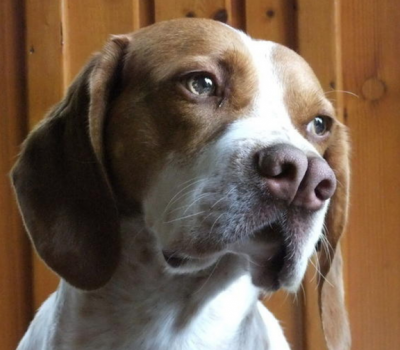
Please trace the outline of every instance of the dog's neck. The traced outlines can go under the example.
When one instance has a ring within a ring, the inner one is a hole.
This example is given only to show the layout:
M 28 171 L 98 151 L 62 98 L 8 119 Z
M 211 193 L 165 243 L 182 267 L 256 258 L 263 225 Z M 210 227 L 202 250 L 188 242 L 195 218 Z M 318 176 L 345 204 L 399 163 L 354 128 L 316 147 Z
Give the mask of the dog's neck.
M 125 223 L 122 231 L 123 241 L 123 249 L 121 263 L 113 278 L 105 287 L 93 292 L 82 292 L 62 282 L 57 294 L 58 312 L 54 320 L 58 325 L 54 340 L 58 344 L 62 344 L 67 348 L 104 349 L 241 349 L 252 349 L 252 342 L 258 350 L 261 344 L 266 344 L 266 339 L 259 339 L 266 334 L 258 328 L 265 327 L 260 315 L 257 304 L 258 291 L 252 284 L 247 265 L 247 260 L 237 255 L 226 255 L 211 267 L 195 274 L 173 274 L 166 269 L 160 252 L 156 250 L 153 237 L 140 223 Z M 103 344 L 97 344 L 96 339 L 102 339 Z M 111 342 L 104 345 L 104 341 Z

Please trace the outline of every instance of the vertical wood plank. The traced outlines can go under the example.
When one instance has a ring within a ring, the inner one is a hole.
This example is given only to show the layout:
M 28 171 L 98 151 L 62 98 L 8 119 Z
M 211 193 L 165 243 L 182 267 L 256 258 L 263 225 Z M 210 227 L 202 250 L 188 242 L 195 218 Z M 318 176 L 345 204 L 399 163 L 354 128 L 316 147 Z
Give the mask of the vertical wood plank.
M 343 63 L 344 89 L 360 95 L 358 99 L 348 95 L 344 96 L 345 115 L 350 128 L 353 142 L 353 170 L 352 201 L 348 242 L 351 252 L 347 257 L 349 273 L 348 284 L 348 294 L 354 349 L 395 349 L 399 347 L 400 323 L 400 268 L 399 257 L 400 237 L 399 233 L 400 183 L 400 164 L 399 160 L 400 138 L 400 71 L 399 67 L 400 47 L 400 7 L 397 0 L 374 1 L 370 0 L 361 1 L 347 0 L 342 2 Z
M 133 30 L 136 30 L 154 23 L 154 4 L 152 0 L 133 0 Z
M 183 17 L 191 17 L 210 18 L 218 20 L 225 23 L 232 24 L 232 9 L 228 0 L 195 0 L 197 1 L 189 0 L 155 0 L 155 18 L 156 22 L 166 20 Z M 239 23 L 237 19 L 235 19 L 236 23 Z
M 229 15 L 228 21 L 227 23 L 232 26 L 238 29 L 245 31 L 246 27 L 246 13 L 245 15 L 246 7 L 246 0 L 225 0 L 225 4 L 227 11 Z
M 296 23 L 297 19 L 295 15 L 295 0 L 252 0 L 250 1 L 246 1 L 246 30 L 248 34 L 256 38 L 274 41 L 285 45 L 293 49 L 296 49 Z
M 310 64 L 320 81 L 324 91 L 332 91 L 340 88 L 341 78 L 340 70 L 338 70 L 340 62 L 337 55 L 337 50 L 340 50 L 340 38 L 337 31 L 341 29 L 335 25 L 337 20 L 336 13 L 336 3 L 339 1 L 325 0 L 316 1 L 310 0 L 298 0 L 297 10 L 298 14 L 298 51 L 303 58 Z M 336 94 L 328 95 L 336 102 Z
M 63 42 L 61 20 L 61 9 L 60 2 L 51 0 L 31 0 L 26 2 L 26 38 L 25 52 L 27 64 L 28 112 L 29 128 L 32 129 L 37 122 L 41 120 L 50 108 L 60 100 L 63 94 L 63 79 L 62 66 L 63 60 L 62 56 Z M 37 256 L 35 252 L 32 256 L 33 262 L 32 268 L 33 280 L 33 306 L 35 310 L 39 308 L 43 301 L 55 290 L 59 280 L 55 274 L 51 272 Z
M 100 0 L 72 1 L 62 0 L 62 7 L 63 26 L 64 44 L 64 66 L 65 84 L 69 85 L 73 78 L 88 60 L 93 52 L 100 50 L 108 39 L 111 34 L 118 34 L 131 32 L 134 28 L 134 18 L 138 18 L 134 11 L 141 7 L 139 3 L 134 4 L 133 0 L 113 0 L 115 1 Z
M 51 106 L 58 102 L 63 93 L 62 58 L 62 44 L 61 9 L 60 2 L 51 0 L 31 0 L 26 2 L 26 49 L 28 73 L 27 85 L 28 89 L 29 123 L 30 129 L 41 119 Z
M 0 79 L 2 86 L 0 93 L 0 191 L 1 195 L 0 206 L 0 311 L 1 349 L 8 350 L 15 349 L 18 342 L 22 336 L 31 317 L 31 300 L 30 247 L 21 222 L 8 175 L 18 153 L 20 144 L 26 132 L 25 60 L 24 55 L 24 4 L 22 0 L 3 0 L 0 4 L 0 63 Z

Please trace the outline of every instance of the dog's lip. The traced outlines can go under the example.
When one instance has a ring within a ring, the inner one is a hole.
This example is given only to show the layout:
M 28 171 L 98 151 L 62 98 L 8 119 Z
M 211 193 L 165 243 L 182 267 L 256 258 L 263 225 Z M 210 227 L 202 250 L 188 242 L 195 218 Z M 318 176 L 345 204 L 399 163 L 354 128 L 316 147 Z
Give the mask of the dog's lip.
M 199 264 L 203 263 L 207 260 L 211 259 L 212 257 L 211 255 L 202 257 L 190 256 L 186 254 L 173 250 L 167 249 L 163 249 L 162 252 L 164 258 L 166 262 L 170 267 L 174 268 L 185 267 L 186 265 L 199 263 Z
M 253 283 L 257 286 L 268 291 L 275 291 L 285 286 L 290 286 L 292 283 L 292 277 L 298 256 L 295 245 L 288 243 L 287 235 L 284 231 L 282 226 L 277 222 L 271 224 L 269 223 L 256 230 L 251 238 L 245 242 L 240 243 L 236 243 L 235 248 L 236 252 L 247 255 L 249 259 Z
M 268 223 L 255 230 L 253 234 L 245 240 L 233 242 L 220 251 L 208 254 L 194 255 L 171 249 L 162 249 L 162 253 L 165 261 L 169 267 L 177 270 L 190 268 L 192 266 L 209 266 L 209 264 L 215 262 L 214 258 L 229 253 L 237 254 L 247 256 L 254 285 L 268 291 L 275 291 L 283 287 L 291 287 L 294 282 L 293 278 L 293 274 L 299 258 L 299 253 L 296 248 L 296 244 L 289 243 L 288 234 L 281 225 L 279 220 L 272 223 Z
M 175 252 L 171 250 L 162 250 L 163 256 L 168 265 L 174 268 L 182 267 L 188 260 L 188 258 L 184 256 L 180 255 L 179 255 Z

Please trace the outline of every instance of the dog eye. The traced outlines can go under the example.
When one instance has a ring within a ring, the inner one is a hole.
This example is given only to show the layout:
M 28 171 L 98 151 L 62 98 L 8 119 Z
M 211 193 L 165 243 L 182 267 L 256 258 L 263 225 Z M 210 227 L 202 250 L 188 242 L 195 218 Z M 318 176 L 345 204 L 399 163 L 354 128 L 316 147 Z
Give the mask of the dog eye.
M 186 88 L 192 93 L 196 95 L 203 96 L 211 96 L 215 94 L 216 86 L 213 79 L 209 76 L 204 74 L 196 74 L 189 77 L 186 82 Z
M 332 122 L 331 118 L 326 116 L 318 116 L 312 120 L 307 126 L 307 131 L 311 134 L 313 134 L 318 136 L 322 136 L 329 132 Z

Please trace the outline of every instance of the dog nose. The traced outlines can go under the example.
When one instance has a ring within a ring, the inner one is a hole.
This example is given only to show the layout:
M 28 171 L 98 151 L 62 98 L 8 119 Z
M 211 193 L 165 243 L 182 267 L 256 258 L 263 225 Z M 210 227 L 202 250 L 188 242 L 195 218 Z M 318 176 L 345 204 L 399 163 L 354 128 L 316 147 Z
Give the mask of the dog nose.
M 323 158 L 311 157 L 307 157 L 305 153 L 299 149 L 291 145 L 285 144 L 280 144 L 262 149 L 255 154 L 257 171 L 263 177 L 265 186 L 273 197 L 291 204 L 313 211 L 319 210 L 323 206 L 324 202 L 332 196 L 336 188 L 336 179 L 332 170 Z

